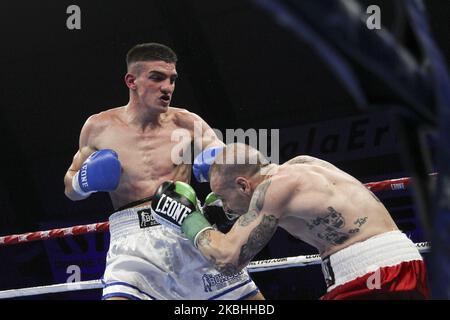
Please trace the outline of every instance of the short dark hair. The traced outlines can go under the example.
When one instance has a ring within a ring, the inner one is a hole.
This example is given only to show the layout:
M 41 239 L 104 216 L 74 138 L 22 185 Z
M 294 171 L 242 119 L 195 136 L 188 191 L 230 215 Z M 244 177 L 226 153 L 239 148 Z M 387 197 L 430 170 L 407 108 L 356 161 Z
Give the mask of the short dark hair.
M 225 185 L 232 185 L 232 183 L 237 176 L 243 176 L 250 177 L 258 173 L 263 168 L 270 164 L 267 158 L 259 151 L 257 149 L 243 143 L 233 143 L 225 146 L 219 154 L 217 154 L 215 159 L 210 168 L 209 175 L 217 174 L 222 177 Z
M 177 60 L 177 56 L 175 52 L 170 48 L 162 44 L 156 43 L 144 43 L 136 45 L 128 51 L 126 57 L 127 69 L 133 63 L 141 61 L 163 61 L 168 63 L 172 63 L 176 64 Z

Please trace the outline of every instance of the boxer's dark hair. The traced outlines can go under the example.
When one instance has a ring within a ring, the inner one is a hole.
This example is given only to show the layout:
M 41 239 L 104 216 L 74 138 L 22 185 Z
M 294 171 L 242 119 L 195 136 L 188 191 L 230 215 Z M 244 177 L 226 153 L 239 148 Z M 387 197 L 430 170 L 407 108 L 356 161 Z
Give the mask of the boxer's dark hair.
M 177 56 L 175 52 L 170 48 L 162 44 L 156 43 L 141 43 L 143 44 L 138 44 L 129 50 L 126 56 L 127 69 L 129 70 L 131 65 L 136 62 L 145 61 L 163 61 L 167 63 L 171 63 L 176 64 L 177 60 Z

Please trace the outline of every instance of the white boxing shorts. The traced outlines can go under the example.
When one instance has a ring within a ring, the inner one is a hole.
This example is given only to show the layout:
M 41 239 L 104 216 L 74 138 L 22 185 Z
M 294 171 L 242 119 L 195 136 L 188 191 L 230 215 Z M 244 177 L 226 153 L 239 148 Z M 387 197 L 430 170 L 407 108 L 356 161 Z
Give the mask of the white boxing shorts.
M 151 215 L 150 205 L 142 207 L 125 209 L 111 215 L 109 219 L 111 236 L 105 271 L 103 278 L 103 299 L 118 297 L 131 299 L 154 300 L 213 300 L 217 299 L 232 300 L 244 299 L 255 295 L 259 290 L 250 277 L 246 269 L 231 276 L 226 276 L 217 271 L 187 239 L 172 229 L 158 224 Z

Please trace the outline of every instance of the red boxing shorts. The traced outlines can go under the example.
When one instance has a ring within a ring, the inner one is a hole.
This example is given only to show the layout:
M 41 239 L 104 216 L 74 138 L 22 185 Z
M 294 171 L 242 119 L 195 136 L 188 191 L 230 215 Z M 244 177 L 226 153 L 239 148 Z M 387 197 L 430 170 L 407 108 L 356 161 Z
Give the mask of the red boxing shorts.
M 426 276 L 426 267 L 414 243 L 398 230 L 378 235 L 344 249 L 322 260 L 322 268 L 328 288 L 326 294 L 320 299 L 325 300 L 366 299 L 429 299 L 429 291 Z

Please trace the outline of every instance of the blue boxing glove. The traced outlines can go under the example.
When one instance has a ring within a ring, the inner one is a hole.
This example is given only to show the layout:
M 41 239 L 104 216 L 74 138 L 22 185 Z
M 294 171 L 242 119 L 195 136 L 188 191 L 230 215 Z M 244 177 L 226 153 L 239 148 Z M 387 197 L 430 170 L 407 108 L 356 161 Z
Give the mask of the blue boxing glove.
M 72 187 L 75 192 L 84 197 L 88 197 L 91 193 L 101 191 L 112 191 L 116 189 L 120 181 L 121 169 L 121 165 L 118 159 L 118 155 L 115 151 L 108 149 L 102 149 L 91 154 L 83 164 L 78 172 L 74 176 L 72 180 Z
M 193 172 L 194 176 L 198 182 L 209 182 L 209 170 L 217 155 L 223 150 L 224 146 L 218 146 L 216 147 L 212 147 L 204 150 L 194 159 L 193 168 Z

